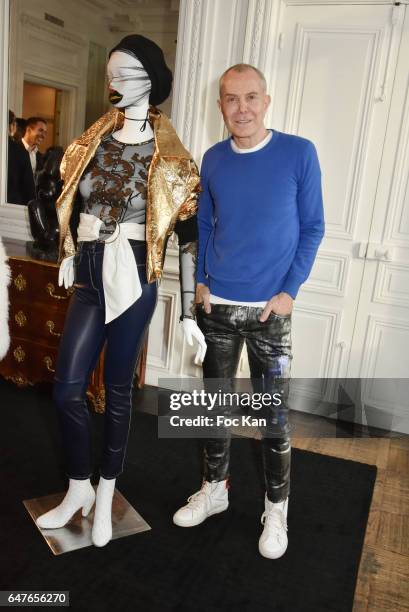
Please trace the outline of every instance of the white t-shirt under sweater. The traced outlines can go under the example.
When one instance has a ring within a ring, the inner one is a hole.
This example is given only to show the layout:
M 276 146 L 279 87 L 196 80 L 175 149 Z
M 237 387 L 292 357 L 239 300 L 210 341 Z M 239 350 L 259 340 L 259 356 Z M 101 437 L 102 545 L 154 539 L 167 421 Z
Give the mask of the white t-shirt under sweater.
M 264 308 L 267 302 L 266 301 L 256 302 L 247 302 L 230 300 L 211 294 L 210 297 L 210 303 L 213 304 L 238 305 L 257 307 L 261 307 Z M 242 149 L 237 146 L 232 137 L 231 142 L 231 146 L 234 152 L 240 154 L 245 154 L 254 152 L 261 149 L 269 143 L 272 137 L 272 132 L 273 131 L 269 130 L 267 136 L 259 143 L 255 146 L 251 148 Z

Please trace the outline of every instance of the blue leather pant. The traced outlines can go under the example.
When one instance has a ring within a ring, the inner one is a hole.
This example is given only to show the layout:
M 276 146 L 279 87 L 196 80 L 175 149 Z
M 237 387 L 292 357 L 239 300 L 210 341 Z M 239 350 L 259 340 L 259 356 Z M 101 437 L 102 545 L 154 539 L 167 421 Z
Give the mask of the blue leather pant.
M 142 288 L 142 295 L 133 305 L 111 322 L 105 325 L 105 306 L 102 279 L 102 267 L 104 244 L 100 242 L 82 242 L 74 259 L 75 273 L 75 291 L 69 304 L 57 360 L 53 396 L 58 410 L 67 474 L 72 479 L 86 479 L 92 475 L 90 415 L 86 400 L 86 392 L 90 377 L 95 367 L 102 349 L 106 343 L 104 370 L 105 403 L 104 441 L 100 474 L 107 479 L 115 478 L 122 472 L 130 424 L 132 391 L 134 372 L 138 357 L 144 342 L 145 333 L 154 312 L 157 296 L 157 283 L 146 283 L 146 242 L 130 240 L 137 265 Z
M 224 391 L 234 391 L 234 382 L 244 341 L 246 343 L 253 391 L 274 393 L 280 391 L 282 402 L 280 407 L 269 407 L 256 416 L 266 418 L 267 426 L 261 430 L 263 462 L 266 492 L 270 501 L 277 502 L 284 500 L 290 493 L 290 471 L 291 451 L 288 415 L 289 411 L 288 404 L 290 369 L 292 356 L 291 349 L 291 316 L 282 317 L 272 313 L 264 323 L 258 321 L 263 309 L 250 306 L 211 304 L 211 314 L 206 314 L 202 305 L 198 305 L 197 312 L 198 324 L 206 339 L 207 350 L 203 366 L 204 379 L 223 379 Z M 220 481 L 229 478 L 230 438 L 227 432 L 225 436 L 206 440 L 204 447 L 204 479 L 208 481 Z

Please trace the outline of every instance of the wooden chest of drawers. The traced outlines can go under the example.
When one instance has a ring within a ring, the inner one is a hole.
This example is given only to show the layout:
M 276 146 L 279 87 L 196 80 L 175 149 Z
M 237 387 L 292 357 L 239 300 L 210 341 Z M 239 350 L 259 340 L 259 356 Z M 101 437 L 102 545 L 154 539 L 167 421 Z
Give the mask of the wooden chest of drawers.
M 11 340 L 9 352 L 0 363 L 0 375 L 20 386 L 31 385 L 40 382 L 52 382 L 60 337 L 63 329 L 65 316 L 72 290 L 66 290 L 58 286 L 58 268 L 56 264 L 32 259 L 28 257 L 16 257 L 10 256 L 9 261 L 12 276 L 9 292 L 10 307 L 9 322 Z M 88 395 L 97 411 L 104 411 L 103 359 L 100 359 L 93 374 L 88 391 Z
M 27 256 L 13 254 L 13 248 L 6 244 L 12 277 L 9 292 L 10 307 L 9 322 L 11 341 L 9 350 L 6 356 L 0 363 L 0 375 L 20 386 L 32 385 L 39 382 L 52 382 L 58 350 L 58 346 L 72 289 L 67 290 L 58 286 L 58 264 L 33 259 Z M 103 351 L 91 378 L 87 394 L 97 412 L 104 412 L 105 394 L 103 382 L 103 371 L 104 353 Z M 137 371 L 139 387 L 143 385 L 146 356 L 146 345 L 138 365 Z

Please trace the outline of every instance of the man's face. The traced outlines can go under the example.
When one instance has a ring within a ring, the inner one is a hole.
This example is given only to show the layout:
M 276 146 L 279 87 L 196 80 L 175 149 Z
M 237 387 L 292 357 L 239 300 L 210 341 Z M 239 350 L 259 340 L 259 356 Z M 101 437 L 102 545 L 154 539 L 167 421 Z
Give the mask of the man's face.
M 26 133 L 24 137 L 27 143 L 31 146 L 35 145 L 38 147 L 44 142 L 47 132 L 47 125 L 42 121 L 37 123 L 33 126 L 27 127 Z
M 254 70 L 249 69 L 243 72 L 230 71 L 223 79 L 220 96 L 218 103 L 220 108 L 227 128 L 234 138 L 247 138 L 251 140 L 256 140 L 263 137 L 265 132 L 264 119 L 267 109 L 270 103 L 270 97 L 265 92 L 262 81 L 258 75 Z

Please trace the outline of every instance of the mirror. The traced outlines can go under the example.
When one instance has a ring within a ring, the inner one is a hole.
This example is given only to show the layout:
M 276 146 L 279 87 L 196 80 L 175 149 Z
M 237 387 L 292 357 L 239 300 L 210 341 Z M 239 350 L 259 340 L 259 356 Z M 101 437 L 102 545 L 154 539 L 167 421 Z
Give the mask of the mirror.
M 168 66 L 174 72 L 179 9 L 179 0 L 70 0 L 10 0 L 10 30 L 8 103 L 9 111 L 8 180 L 7 203 L 26 205 L 32 197 L 38 172 L 48 155 L 58 147 L 63 149 L 112 106 L 108 102 L 105 70 L 109 50 L 127 34 L 139 33 L 153 40 L 163 49 Z M 172 101 L 171 96 L 160 108 L 170 116 Z

